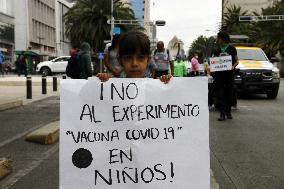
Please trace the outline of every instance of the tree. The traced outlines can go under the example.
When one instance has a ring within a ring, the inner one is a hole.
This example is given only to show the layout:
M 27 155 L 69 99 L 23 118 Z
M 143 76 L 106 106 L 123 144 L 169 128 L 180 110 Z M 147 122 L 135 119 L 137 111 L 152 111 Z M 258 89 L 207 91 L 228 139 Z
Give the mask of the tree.
M 110 29 L 111 25 L 107 24 L 107 20 L 111 19 L 111 0 L 76 0 L 74 5 L 64 16 L 65 23 L 66 27 L 66 34 L 70 40 L 72 45 L 78 48 L 82 42 L 88 42 L 93 48 L 101 51 L 104 47 L 104 40 L 110 39 Z M 128 3 L 124 3 L 119 0 L 114 0 L 114 10 L 113 15 L 115 19 L 134 20 L 135 18 L 133 10 L 130 8 Z M 131 26 L 120 25 L 122 32 L 124 32 L 132 28 Z
M 225 31 L 232 35 L 235 34 L 239 34 L 248 35 L 250 31 L 251 27 L 251 24 L 249 23 L 240 22 L 239 20 L 239 16 L 243 16 L 248 14 L 248 12 L 247 10 L 243 10 L 240 6 L 232 5 L 226 9 L 226 11 L 224 14 L 223 21 L 220 30 Z
M 202 60 L 204 60 L 208 44 L 208 38 L 205 38 L 207 37 L 200 35 L 197 39 L 193 41 L 188 52 L 188 56 L 191 57 L 196 53 L 197 53 L 199 57 L 199 61 L 202 62 L 204 61 Z
M 250 36 L 255 41 L 257 45 L 264 49 L 268 54 L 276 54 L 279 50 L 284 56 L 283 48 L 284 50 L 284 20 L 280 21 L 276 21 L 256 22 Z M 262 15 L 283 15 L 284 13 L 284 0 L 277 2 L 273 4 L 273 6 L 263 9 L 262 10 Z

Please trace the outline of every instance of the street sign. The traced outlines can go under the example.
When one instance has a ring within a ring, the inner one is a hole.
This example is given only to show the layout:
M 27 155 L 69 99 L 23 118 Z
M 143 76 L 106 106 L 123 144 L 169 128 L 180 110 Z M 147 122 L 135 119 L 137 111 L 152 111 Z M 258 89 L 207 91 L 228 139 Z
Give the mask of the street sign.
M 120 35 L 121 31 L 120 27 L 114 27 L 112 33 L 114 35 Z
M 223 71 L 232 70 L 232 56 L 222 56 L 220 57 L 214 57 L 209 59 L 210 63 L 210 72 L 214 72 Z
M 104 53 L 101 52 L 97 54 L 99 60 L 103 60 L 104 58 Z

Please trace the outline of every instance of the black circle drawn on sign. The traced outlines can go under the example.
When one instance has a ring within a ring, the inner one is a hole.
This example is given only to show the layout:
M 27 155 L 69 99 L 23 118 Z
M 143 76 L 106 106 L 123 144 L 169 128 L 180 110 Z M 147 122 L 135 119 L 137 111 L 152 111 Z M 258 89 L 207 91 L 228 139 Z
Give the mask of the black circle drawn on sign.
M 84 168 L 86 168 L 90 166 L 93 160 L 92 153 L 88 150 L 83 148 L 79 148 L 81 149 L 78 149 L 73 153 L 72 158 L 73 165 L 81 169 Z

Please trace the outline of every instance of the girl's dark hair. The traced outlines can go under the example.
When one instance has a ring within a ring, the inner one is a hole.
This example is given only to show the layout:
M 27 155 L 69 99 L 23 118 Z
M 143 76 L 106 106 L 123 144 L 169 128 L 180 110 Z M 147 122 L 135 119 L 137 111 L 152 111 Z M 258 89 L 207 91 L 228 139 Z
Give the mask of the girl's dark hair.
M 151 54 L 150 47 L 150 41 L 147 35 L 141 32 L 137 31 L 132 31 L 122 36 L 119 42 L 119 56 L 135 54 L 139 53 L 142 55 L 149 55 Z
M 225 43 L 229 43 L 230 42 L 230 38 L 229 34 L 223 31 L 221 31 L 217 34 L 217 38 L 221 38 Z
M 111 45 L 108 49 L 108 51 L 110 51 L 114 49 L 115 49 L 116 45 L 119 43 L 120 35 L 116 34 L 117 35 L 114 35 L 112 40 Z

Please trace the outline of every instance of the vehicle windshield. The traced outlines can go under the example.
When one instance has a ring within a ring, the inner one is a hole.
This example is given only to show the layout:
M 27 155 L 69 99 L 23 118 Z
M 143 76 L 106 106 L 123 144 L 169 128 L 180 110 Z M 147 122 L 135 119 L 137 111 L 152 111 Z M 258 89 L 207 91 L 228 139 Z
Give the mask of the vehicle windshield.
M 268 61 L 264 53 L 261 49 L 237 49 L 238 56 L 239 60 L 249 60 L 264 61 Z

